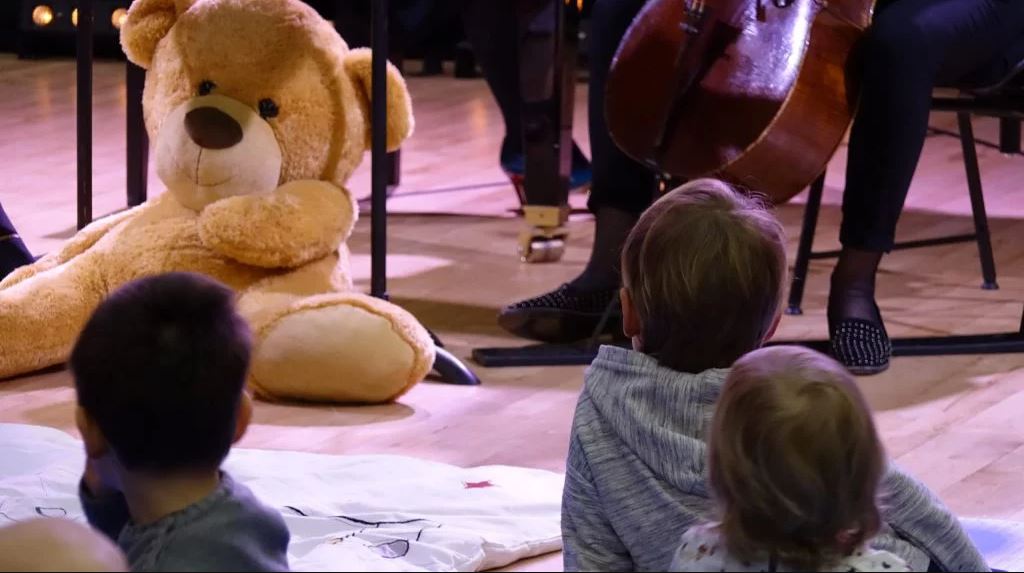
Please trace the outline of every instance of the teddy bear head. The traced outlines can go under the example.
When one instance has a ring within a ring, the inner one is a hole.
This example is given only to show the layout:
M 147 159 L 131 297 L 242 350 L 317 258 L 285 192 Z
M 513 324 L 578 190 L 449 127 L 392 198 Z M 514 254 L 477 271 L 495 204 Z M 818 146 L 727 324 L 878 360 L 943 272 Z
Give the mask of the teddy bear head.
M 370 53 L 366 50 L 350 50 L 331 25 L 314 10 L 298 0 L 134 0 L 121 33 L 122 46 L 130 61 L 148 70 L 143 100 L 146 126 L 154 146 L 158 175 L 181 204 L 198 211 L 217 200 L 237 195 L 269 193 L 285 182 L 307 179 L 329 181 L 342 186 L 362 159 L 370 140 Z M 392 151 L 412 132 L 413 122 L 408 92 L 398 72 L 388 66 L 388 146 Z

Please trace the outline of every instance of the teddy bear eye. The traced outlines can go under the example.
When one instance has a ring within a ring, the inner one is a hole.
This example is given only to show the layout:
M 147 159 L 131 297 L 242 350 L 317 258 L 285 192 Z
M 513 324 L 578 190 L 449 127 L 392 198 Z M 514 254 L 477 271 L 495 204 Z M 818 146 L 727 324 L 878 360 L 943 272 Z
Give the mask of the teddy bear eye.
M 259 105 L 259 113 L 262 118 L 267 119 L 277 117 L 279 113 L 279 109 L 276 103 L 268 98 L 260 100 Z
M 200 83 L 198 88 L 198 92 L 200 96 L 205 96 L 211 94 L 216 87 L 216 85 L 213 81 L 205 80 Z

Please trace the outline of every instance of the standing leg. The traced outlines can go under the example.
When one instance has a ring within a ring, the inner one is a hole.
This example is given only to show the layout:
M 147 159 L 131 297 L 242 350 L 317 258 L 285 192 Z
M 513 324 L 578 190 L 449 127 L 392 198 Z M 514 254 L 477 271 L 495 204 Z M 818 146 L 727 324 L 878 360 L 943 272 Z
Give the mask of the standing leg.
M 833 276 L 828 312 L 834 353 L 857 373 L 874 373 L 887 368 L 891 348 L 874 296 L 876 271 L 882 254 L 892 249 L 896 225 L 920 156 L 928 126 L 932 89 L 937 85 L 958 80 L 997 57 L 1024 33 L 1024 2 L 997 0 L 899 0 L 885 4 L 878 14 L 865 42 L 861 105 L 851 133 L 841 236 L 843 250 Z
M 0 280 L 19 267 L 31 263 L 34 259 L 19 236 L 16 230 L 0 205 Z
M 551 342 L 568 342 L 589 337 L 600 324 L 608 334 L 621 331 L 621 314 L 603 322 L 604 313 L 617 295 L 620 282 L 619 261 L 625 240 L 639 216 L 653 201 L 657 184 L 655 174 L 625 155 L 613 142 L 604 119 L 604 91 L 612 60 L 622 39 L 636 15 L 644 5 L 644 0 L 599 0 L 594 3 L 591 16 L 589 113 L 591 146 L 593 158 L 593 181 L 589 206 L 596 218 L 595 239 L 589 262 L 581 275 L 552 292 L 511 305 L 503 309 L 499 321 L 503 328 L 519 336 Z
M 486 80 L 502 114 L 506 130 L 501 150 L 501 161 L 503 165 L 516 159 L 521 163 L 523 151 L 518 48 L 519 36 L 516 20 L 515 1 L 468 0 L 463 15 L 465 32 Z
M 466 35 L 503 117 L 506 131 L 500 154 L 500 161 L 503 169 L 512 176 L 522 176 L 525 172 L 523 135 L 522 105 L 520 93 L 520 61 L 519 48 L 521 31 L 517 25 L 516 0 L 464 0 L 463 21 Z M 590 184 L 590 163 L 574 143 L 573 156 L 573 173 L 571 188 L 581 187 Z
M 595 240 L 590 259 L 584 273 L 572 283 L 585 290 L 617 289 L 619 285 L 619 260 L 625 240 L 639 215 L 653 202 L 657 184 L 655 174 L 626 155 L 612 140 L 605 118 L 605 88 L 612 61 L 621 41 L 636 15 L 645 4 L 644 0 L 599 0 L 594 4 L 592 16 L 590 64 L 589 117 L 591 145 L 594 164 L 594 180 L 588 207 L 596 216 Z

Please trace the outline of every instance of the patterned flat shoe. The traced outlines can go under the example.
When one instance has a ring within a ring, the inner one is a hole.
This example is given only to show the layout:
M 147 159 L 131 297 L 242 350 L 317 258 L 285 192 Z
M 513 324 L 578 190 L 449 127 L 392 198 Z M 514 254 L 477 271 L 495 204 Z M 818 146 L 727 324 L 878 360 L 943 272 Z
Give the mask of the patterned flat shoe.
M 511 305 L 503 309 L 498 318 L 499 325 L 508 332 L 520 337 L 551 343 L 570 343 L 586 339 L 592 336 L 598 327 L 602 326 L 601 334 L 614 334 L 622 331 L 622 316 L 617 304 L 611 310 L 603 326 L 602 322 L 612 303 L 617 301 L 618 289 L 605 289 L 594 291 L 582 291 L 569 284 L 564 284 L 555 291 Z
M 832 356 L 845 366 L 851 373 L 861 376 L 878 374 L 889 368 L 892 351 L 892 344 L 883 324 L 877 323 L 862 319 L 843 319 L 830 331 L 830 343 Z

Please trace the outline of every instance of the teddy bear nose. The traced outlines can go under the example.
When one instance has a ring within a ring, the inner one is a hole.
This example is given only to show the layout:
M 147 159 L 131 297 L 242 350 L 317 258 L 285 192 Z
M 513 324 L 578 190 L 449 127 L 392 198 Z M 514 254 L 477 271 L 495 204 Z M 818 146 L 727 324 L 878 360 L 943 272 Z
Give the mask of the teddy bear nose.
M 229 115 L 214 107 L 199 107 L 188 112 L 185 117 L 185 124 L 186 130 L 192 140 L 201 148 L 215 150 L 231 148 L 243 139 L 243 131 L 239 123 Z

